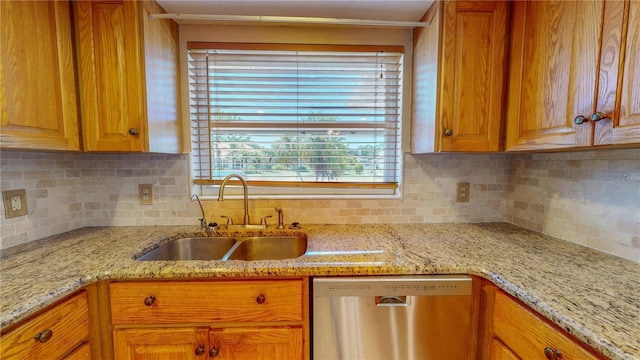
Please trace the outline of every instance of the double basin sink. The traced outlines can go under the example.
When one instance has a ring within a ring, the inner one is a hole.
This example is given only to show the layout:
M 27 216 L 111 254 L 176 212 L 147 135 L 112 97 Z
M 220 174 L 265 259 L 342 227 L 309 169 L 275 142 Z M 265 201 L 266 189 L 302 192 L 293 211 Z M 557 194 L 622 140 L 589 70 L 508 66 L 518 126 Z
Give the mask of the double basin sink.
M 243 260 L 247 261 L 262 260 L 278 260 L 294 258 L 301 256 L 307 251 L 307 235 L 292 235 L 290 236 L 229 236 L 207 237 L 192 237 L 176 239 L 162 245 L 141 256 L 136 260 L 143 261 L 166 260 Z

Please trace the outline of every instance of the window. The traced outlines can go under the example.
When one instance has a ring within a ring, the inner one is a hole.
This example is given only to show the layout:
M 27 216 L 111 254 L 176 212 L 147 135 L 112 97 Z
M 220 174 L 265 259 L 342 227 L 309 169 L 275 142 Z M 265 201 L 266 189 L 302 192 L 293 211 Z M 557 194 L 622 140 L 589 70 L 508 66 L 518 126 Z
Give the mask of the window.
M 192 170 L 195 183 L 201 186 L 203 195 L 213 191 L 225 176 L 232 173 L 243 175 L 251 188 L 251 194 L 269 196 L 306 195 L 323 196 L 350 195 L 354 196 L 393 195 L 398 193 L 401 171 L 400 128 L 402 93 L 402 47 L 340 46 L 207 43 L 189 42 L 188 47 L 190 109 L 192 132 Z

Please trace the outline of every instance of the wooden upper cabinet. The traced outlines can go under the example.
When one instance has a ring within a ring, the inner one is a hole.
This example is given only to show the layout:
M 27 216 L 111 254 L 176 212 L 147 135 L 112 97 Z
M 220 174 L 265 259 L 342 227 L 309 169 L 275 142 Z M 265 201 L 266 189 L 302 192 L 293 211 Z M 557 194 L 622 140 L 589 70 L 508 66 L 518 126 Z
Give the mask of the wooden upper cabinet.
M 640 61 L 640 5 L 635 1 L 561 1 L 518 1 L 513 3 L 510 82 L 509 87 L 507 150 L 526 150 L 555 149 L 612 145 L 640 144 L 640 69 L 637 65 Z
M 605 3 L 605 10 L 603 34 L 601 48 L 598 95 L 595 111 L 604 114 L 606 118 L 595 122 L 594 145 L 615 145 L 640 143 L 640 4 L 636 1 L 610 1 Z
M 151 20 L 148 14 L 164 12 L 155 2 L 141 1 L 129 1 L 96 0 L 92 1 L 74 1 L 77 62 L 79 77 L 83 146 L 85 151 L 114 151 L 182 153 L 179 100 L 178 37 L 177 24 L 171 20 Z
M 507 1 L 446 1 L 435 3 L 425 16 L 425 20 L 431 20 L 431 27 L 416 29 L 414 33 L 412 148 L 412 153 L 422 153 L 438 151 L 499 151 L 502 147 L 502 133 L 506 61 L 505 57 L 507 16 Z
M 0 1 L 0 73 L 0 148 L 56 150 L 79 150 L 78 120 L 69 5 L 67 1 L 46 2 L 36 1 Z
M 591 146 L 592 124 L 588 121 L 580 125 L 573 123 L 578 115 L 590 115 L 594 108 L 600 38 L 604 5 L 602 0 L 584 2 L 559 0 L 555 1 L 513 1 L 513 11 L 508 112 L 507 150 L 552 149 Z

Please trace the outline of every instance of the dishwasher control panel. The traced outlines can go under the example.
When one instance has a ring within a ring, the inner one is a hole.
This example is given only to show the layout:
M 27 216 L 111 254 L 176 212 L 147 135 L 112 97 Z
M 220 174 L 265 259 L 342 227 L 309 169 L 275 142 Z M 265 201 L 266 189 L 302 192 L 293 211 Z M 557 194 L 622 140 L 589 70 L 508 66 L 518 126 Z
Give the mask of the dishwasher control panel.
M 472 281 L 470 277 L 465 275 L 427 275 L 423 276 L 389 276 L 345 277 L 313 278 L 313 297 L 358 296 L 388 296 L 392 295 L 399 296 L 436 296 L 459 295 L 471 295 L 472 287 Z

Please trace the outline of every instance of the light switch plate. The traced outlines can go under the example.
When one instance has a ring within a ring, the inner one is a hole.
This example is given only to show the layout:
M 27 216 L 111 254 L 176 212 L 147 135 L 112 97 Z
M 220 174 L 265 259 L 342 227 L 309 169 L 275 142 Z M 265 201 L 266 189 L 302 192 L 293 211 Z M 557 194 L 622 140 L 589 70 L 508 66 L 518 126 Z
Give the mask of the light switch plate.
M 149 205 L 153 204 L 153 193 L 152 184 L 139 184 L 139 203 L 143 205 Z
M 26 192 L 24 188 L 19 190 L 11 190 L 2 192 L 3 196 L 3 200 L 5 211 L 5 215 L 7 219 L 15 217 L 23 216 L 28 214 L 27 204 L 26 197 Z

